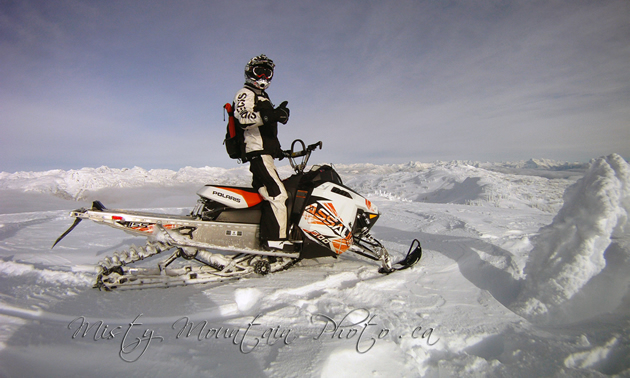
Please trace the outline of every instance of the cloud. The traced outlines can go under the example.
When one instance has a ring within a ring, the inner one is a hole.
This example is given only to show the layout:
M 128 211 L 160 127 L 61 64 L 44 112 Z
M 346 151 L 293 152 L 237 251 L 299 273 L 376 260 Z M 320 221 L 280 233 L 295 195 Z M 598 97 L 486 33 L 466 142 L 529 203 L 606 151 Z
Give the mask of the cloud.
M 593 2 L 587 1 L 531 2 L 399 1 L 392 3 L 320 1 L 293 1 L 267 2 L 247 0 L 207 2 L 190 0 L 181 2 L 160 1 L 140 3 L 58 1 L 54 2 L 26 1 L 0 5 L 0 65 L 3 70 L 0 86 L 1 170 L 67 168 L 102 165 L 176 169 L 188 165 L 232 165 L 221 145 L 224 129 L 222 107 L 242 85 L 244 63 L 254 55 L 265 53 L 277 62 L 277 71 L 269 93 L 276 104 L 287 99 L 292 112 L 289 124 L 281 128 L 281 139 L 286 146 L 294 138 L 325 141 L 327 159 L 342 162 L 398 162 L 410 160 L 490 159 L 506 160 L 536 157 L 585 160 L 614 152 L 630 157 L 628 115 L 630 100 L 630 27 L 626 21 L 630 5 L 624 1 Z M 82 146 L 82 152 L 72 160 L 67 157 L 69 147 Z M 111 154 L 118 147 L 123 153 Z

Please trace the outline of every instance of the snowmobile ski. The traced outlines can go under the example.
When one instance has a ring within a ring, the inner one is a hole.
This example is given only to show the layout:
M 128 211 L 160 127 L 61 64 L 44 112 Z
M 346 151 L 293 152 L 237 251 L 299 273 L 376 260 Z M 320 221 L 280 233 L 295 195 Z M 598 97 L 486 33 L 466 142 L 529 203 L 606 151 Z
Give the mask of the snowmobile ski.
M 66 236 L 82 221 L 82 218 L 75 218 L 75 219 L 72 225 L 58 238 L 56 240 L 52 246 L 51 249 L 52 249 Z
M 411 244 L 407 253 L 406 257 L 402 260 L 394 264 L 390 272 L 382 271 L 382 267 L 379 271 L 387 274 L 397 271 L 407 269 L 412 267 L 421 259 L 422 255 L 422 250 L 420 240 L 414 239 Z

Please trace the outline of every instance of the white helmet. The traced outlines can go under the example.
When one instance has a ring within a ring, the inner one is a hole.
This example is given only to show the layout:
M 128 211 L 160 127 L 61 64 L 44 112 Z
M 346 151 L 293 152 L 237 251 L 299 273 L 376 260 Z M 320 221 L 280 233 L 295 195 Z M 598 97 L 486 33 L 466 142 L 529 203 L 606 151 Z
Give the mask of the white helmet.
M 245 82 L 261 90 L 267 89 L 273 76 L 274 69 L 275 65 L 272 60 L 267 57 L 263 54 L 251 59 L 245 66 Z

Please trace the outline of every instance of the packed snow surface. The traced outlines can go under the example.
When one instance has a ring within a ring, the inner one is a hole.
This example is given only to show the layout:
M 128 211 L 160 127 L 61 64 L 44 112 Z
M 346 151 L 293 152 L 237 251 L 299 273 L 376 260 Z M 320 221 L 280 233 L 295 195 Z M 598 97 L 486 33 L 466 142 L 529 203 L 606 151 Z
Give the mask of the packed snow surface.
M 425 255 L 414 268 L 384 276 L 377 272 L 377 265 L 356 255 L 305 260 L 285 272 L 207 285 L 104 293 L 92 288 L 96 262 L 118 250 L 144 244 L 144 240 L 101 225 L 83 222 L 52 251 L 52 242 L 73 223 L 67 212 L 99 199 L 108 207 L 142 209 L 179 215 L 189 213 L 196 201 L 195 191 L 205 184 L 248 185 L 251 179 L 246 165 L 234 169 L 185 167 L 179 171 L 99 168 L 63 171 L 0 173 L 0 377 L 51 376 L 225 377 L 244 376 L 293 377 L 492 376 L 630 376 L 630 224 L 630 166 L 620 156 L 612 154 L 584 165 L 540 160 L 512 163 L 443 162 L 390 165 L 355 164 L 335 166 L 346 185 L 370 199 L 383 213 L 372 231 L 397 260 L 403 257 L 413 238 L 421 240 Z M 289 166 L 279 168 L 282 177 L 292 174 Z M 141 262 L 154 265 L 159 258 Z

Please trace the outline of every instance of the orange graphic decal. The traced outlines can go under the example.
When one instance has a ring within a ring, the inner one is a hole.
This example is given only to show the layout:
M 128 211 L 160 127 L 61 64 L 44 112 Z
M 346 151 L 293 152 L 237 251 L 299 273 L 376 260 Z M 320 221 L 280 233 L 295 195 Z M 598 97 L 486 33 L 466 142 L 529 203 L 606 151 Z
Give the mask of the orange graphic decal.
M 259 193 L 247 191 L 235 188 L 221 187 L 217 187 L 217 188 L 237 194 L 243 197 L 247 203 L 248 207 L 254 206 L 263 201 L 263 199 Z
M 337 254 L 341 254 L 346 251 L 350 248 L 353 242 L 352 237 L 353 236 L 349 233 L 345 238 L 337 238 L 332 240 L 333 246 L 334 247 Z
M 352 244 L 352 235 L 350 231 L 344 224 L 340 218 L 333 204 L 329 202 L 324 203 L 316 202 L 307 206 L 304 212 L 305 220 L 312 225 L 323 225 L 329 228 L 336 236 L 330 237 L 322 235 L 318 232 L 315 234 L 316 231 L 308 232 L 321 242 L 330 246 L 338 254 L 345 252 Z M 329 240 L 332 245 L 329 244 Z
M 366 205 L 366 206 L 370 212 L 375 213 L 379 212 L 377 210 L 377 209 L 369 200 L 365 199 Z

